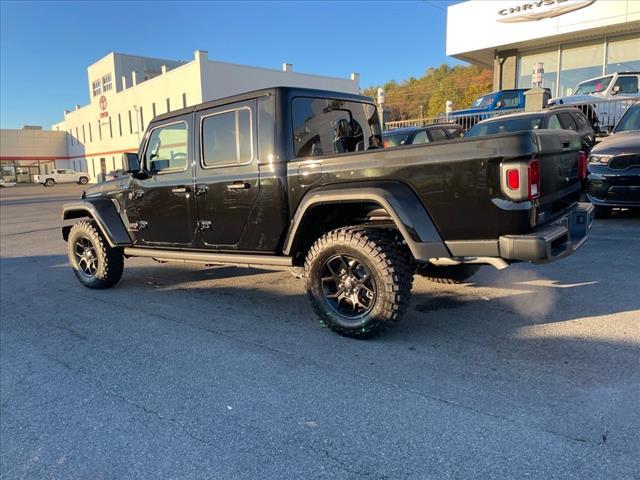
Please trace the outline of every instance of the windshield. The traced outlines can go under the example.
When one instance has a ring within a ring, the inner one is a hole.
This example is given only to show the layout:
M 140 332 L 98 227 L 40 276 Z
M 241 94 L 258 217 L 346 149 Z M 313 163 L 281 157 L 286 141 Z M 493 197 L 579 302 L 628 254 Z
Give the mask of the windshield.
M 581 95 L 594 93 L 598 93 L 606 90 L 611 81 L 613 77 L 611 76 L 606 76 L 591 80 L 580 83 L 575 90 L 572 95 Z
M 628 108 L 628 109 L 622 117 L 613 131 L 613 133 L 625 132 L 630 131 L 640 131 L 640 104 L 635 104 Z
M 471 128 L 464 136 L 465 138 L 470 137 L 475 137 L 503 133 L 524 131 L 538 129 L 541 127 L 543 120 L 543 116 L 531 116 L 533 117 L 513 118 L 506 118 L 485 123 L 480 123 Z
M 385 148 L 396 147 L 401 145 L 405 145 L 408 139 L 409 135 L 407 134 L 383 134 L 383 144 Z
M 490 94 L 477 98 L 472 105 L 472 108 L 478 108 L 485 107 L 491 105 L 496 97 L 497 94 L 493 93 L 495 94 Z

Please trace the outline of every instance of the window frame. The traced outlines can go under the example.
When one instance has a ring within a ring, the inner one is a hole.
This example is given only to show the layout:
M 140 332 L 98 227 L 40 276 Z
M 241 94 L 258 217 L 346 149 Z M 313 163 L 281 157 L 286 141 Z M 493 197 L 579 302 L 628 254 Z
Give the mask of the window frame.
M 200 117 L 199 133 L 200 165 L 201 169 L 213 169 L 229 167 L 246 166 L 252 164 L 255 158 L 254 141 L 253 111 L 251 107 L 247 105 L 234 108 L 229 108 L 225 110 L 213 112 Z M 238 111 L 244 109 L 249 111 L 250 138 L 251 152 L 251 156 L 249 161 L 243 163 L 237 162 L 218 165 L 206 165 L 204 161 L 204 137 L 203 133 L 204 121 L 208 118 L 215 116 Z
M 142 149 L 143 168 L 145 172 L 155 175 L 159 175 L 171 173 L 178 173 L 187 171 L 189 167 L 189 130 L 189 124 L 187 120 L 179 120 L 172 122 L 158 125 L 151 128 L 145 138 L 143 150 Z M 146 156 L 149 143 L 153 133 L 155 130 L 168 127 L 172 125 L 181 124 L 181 123 L 186 125 L 187 129 L 187 149 L 185 166 L 183 169 L 171 168 L 158 171 L 152 171 L 147 168 L 147 160 Z
M 96 80 L 92 81 L 92 87 L 93 97 L 96 97 L 102 93 L 102 82 L 100 77 L 98 80 Z
M 101 79 L 102 87 L 102 93 L 113 90 L 113 83 L 112 85 L 113 78 L 111 73 L 110 73 L 103 75 Z

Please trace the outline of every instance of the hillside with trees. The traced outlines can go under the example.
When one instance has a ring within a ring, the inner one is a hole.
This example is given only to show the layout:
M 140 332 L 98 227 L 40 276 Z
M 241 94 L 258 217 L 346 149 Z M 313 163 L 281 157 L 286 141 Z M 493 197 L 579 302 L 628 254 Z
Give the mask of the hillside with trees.
M 475 98 L 492 90 L 493 75 L 491 70 L 471 65 L 457 65 L 452 67 L 444 64 L 436 68 L 432 67 L 428 68 L 424 76 L 418 78 L 412 77 L 400 83 L 392 80 L 381 86 L 385 89 L 386 100 L 385 105 L 390 111 L 391 121 L 427 117 L 434 117 L 444 113 L 446 100 L 452 100 L 454 109 L 468 108 Z M 364 89 L 364 94 L 376 98 L 378 85 Z

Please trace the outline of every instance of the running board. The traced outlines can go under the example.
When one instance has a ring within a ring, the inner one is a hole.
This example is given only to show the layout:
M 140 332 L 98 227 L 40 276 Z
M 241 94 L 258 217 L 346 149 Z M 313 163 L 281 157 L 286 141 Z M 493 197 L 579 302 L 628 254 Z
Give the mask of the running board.
M 160 261 L 169 261 L 188 262 L 208 264 L 220 264 L 247 267 L 268 267 L 287 268 L 293 266 L 292 257 L 284 256 L 214 253 L 144 248 L 124 247 L 124 255 L 128 257 L 145 257 Z

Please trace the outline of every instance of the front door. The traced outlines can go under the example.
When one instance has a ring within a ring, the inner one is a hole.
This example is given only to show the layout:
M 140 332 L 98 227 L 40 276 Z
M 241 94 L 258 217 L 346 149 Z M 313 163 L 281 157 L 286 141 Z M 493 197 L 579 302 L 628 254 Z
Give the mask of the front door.
M 138 244 L 163 247 L 188 246 L 193 242 L 196 225 L 196 215 L 193 188 L 192 145 L 191 134 L 192 116 L 188 114 L 152 127 L 145 140 L 141 155 L 141 162 L 146 173 L 144 178 L 137 178 L 132 180 L 126 203 L 126 209 L 130 230 L 136 238 Z
M 256 100 L 251 100 L 230 105 L 210 109 L 196 113 L 195 123 L 200 129 L 199 153 L 196 160 L 197 168 L 196 182 L 197 194 L 197 204 L 202 242 L 208 247 L 223 250 L 232 250 L 236 248 L 241 239 L 260 187 L 257 152 L 256 119 Z

